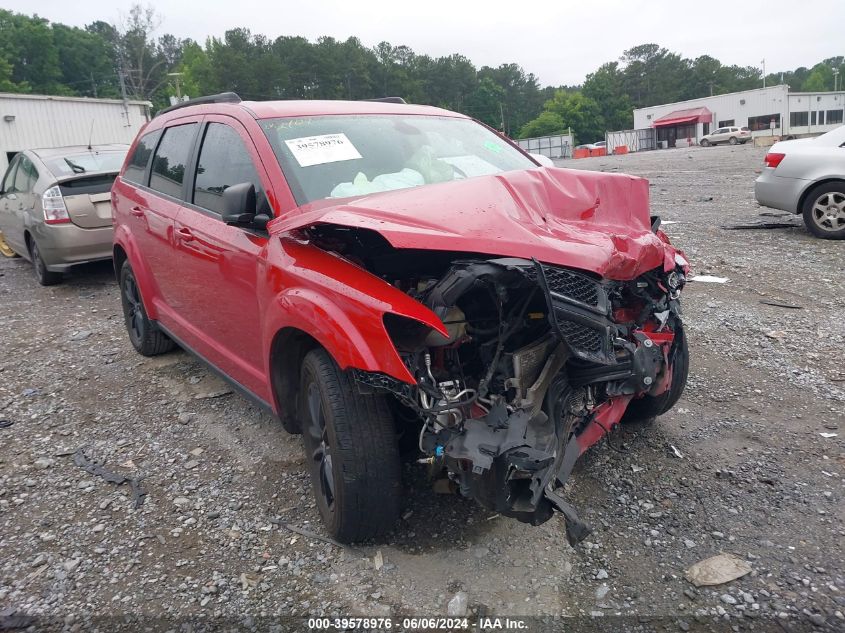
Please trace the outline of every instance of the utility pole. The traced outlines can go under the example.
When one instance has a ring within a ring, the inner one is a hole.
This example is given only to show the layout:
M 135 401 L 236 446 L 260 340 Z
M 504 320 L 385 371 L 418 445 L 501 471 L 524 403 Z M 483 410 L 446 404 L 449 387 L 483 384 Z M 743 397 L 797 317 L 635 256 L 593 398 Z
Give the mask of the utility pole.
M 765 59 L 762 59 L 761 62 L 762 66 L 763 86 L 764 90 L 766 87 L 766 74 L 765 63 Z
M 833 72 L 834 82 L 834 92 L 838 91 L 837 90 L 838 84 L 838 78 L 839 72 L 840 72 L 838 68 L 835 68 L 831 71 Z
M 499 106 L 500 111 L 501 129 L 503 134 L 505 134 L 505 123 L 502 104 L 500 101 Z
M 128 100 L 126 92 L 125 77 L 124 75 L 122 63 L 118 71 L 119 82 L 120 86 L 123 104 L 124 114 L 126 120 L 125 125 L 128 126 L 130 125 L 129 121 Z
M 167 76 L 173 78 L 175 87 L 176 95 L 176 99 L 177 103 L 182 101 L 181 82 L 181 78 L 184 74 L 180 72 L 173 72 L 171 73 L 167 73 Z
M 97 86 L 93 76 L 93 73 L 89 73 L 90 78 L 92 86 L 92 90 L 94 98 L 98 98 Z

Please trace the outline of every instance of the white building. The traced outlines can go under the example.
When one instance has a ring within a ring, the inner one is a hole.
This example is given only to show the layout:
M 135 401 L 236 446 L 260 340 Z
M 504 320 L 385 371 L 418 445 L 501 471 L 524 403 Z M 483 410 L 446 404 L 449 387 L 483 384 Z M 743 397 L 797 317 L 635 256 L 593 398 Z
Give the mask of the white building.
M 5 173 L 9 161 L 17 152 L 27 149 L 76 145 L 116 143 L 131 143 L 139 130 L 150 118 L 151 103 L 146 101 L 128 101 L 105 99 L 0 93 L 0 174 Z
M 754 136 L 771 135 L 784 137 L 823 133 L 842 125 L 845 117 L 845 92 L 826 92 L 810 93 L 790 92 L 787 84 L 702 98 L 633 110 L 635 129 L 656 129 L 658 142 L 666 140 L 670 147 L 675 145 L 675 139 L 690 139 L 694 142 L 706 134 L 719 128 L 729 126 L 748 127 Z

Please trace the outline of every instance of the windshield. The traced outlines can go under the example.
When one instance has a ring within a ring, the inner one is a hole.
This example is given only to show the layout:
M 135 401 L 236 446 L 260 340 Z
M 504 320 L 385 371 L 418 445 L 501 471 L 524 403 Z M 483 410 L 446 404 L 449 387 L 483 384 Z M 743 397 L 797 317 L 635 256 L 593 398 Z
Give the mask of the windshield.
M 500 137 L 475 121 L 460 118 L 411 115 L 347 115 L 268 119 L 261 122 L 299 205 L 327 198 L 343 198 L 536 167 L 535 163 Z
M 92 149 L 92 151 L 76 152 L 61 156 L 54 156 L 41 159 L 52 174 L 58 178 L 80 174 L 95 172 L 119 172 L 126 156 L 127 150 L 98 152 Z

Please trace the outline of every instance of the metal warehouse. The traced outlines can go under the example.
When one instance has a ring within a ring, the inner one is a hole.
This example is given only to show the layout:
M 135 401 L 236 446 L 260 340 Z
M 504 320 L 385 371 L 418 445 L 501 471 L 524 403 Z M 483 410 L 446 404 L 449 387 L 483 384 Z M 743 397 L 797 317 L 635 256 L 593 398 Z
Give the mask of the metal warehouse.
M 842 125 L 845 114 L 845 91 L 812 93 L 790 92 L 788 85 L 777 85 L 770 87 L 701 98 L 687 101 L 648 107 L 634 110 L 634 125 L 636 129 L 656 129 L 658 143 L 665 141 L 667 146 L 674 147 L 677 139 L 688 139 L 695 143 L 704 135 L 726 126 L 748 127 L 754 136 L 772 136 L 783 137 L 820 134 Z
M 131 143 L 139 130 L 150 118 L 151 103 L 144 101 L 98 99 L 71 97 L 0 93 L 0 173 L 4 173 L 10 160 L 17 152 L 27 149 L 76 145 L 119 143 Z

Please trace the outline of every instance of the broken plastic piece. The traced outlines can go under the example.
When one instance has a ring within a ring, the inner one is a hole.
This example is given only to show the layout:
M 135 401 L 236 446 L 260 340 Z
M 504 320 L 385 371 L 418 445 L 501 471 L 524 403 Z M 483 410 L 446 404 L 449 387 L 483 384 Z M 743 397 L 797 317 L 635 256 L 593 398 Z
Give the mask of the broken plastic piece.
M 752 571 L 750 565 L 745 561 L 733 555 L 723 553 L 698 562 L 689 567 L 685 572 L 686 579 L 697 587 L 719 585 L 729 582 L 746 575 Z
M 110 483 L 121 485 L 125 483 L 129 483 L 132 490 L 132 495 L 133 503 L 135 508 L 139 508 L 143 505 L 147 492 L 141 487 L 140 483 L 143 477 L 128 477 L 113 472 L 107 469 L 100 463 L 93 460 L 89 460 L 85 454 L 84 447 L 77 450 L 74 454 L 74 463 L 90 474 L 101 477 Z
M 727 278 L 709 275 L 699 275 L 688 279 L 688 281 L 693 281 L 711 283 L 725 283 L 731 280 Z

